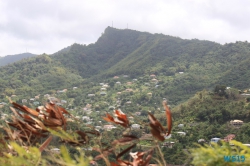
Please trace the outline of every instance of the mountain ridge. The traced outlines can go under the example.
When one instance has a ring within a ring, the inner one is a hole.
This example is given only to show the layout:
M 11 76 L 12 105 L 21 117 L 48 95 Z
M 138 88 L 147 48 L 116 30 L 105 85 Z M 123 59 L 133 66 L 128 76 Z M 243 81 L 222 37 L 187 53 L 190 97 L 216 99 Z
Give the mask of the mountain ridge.
M 33 57 L 38 55 L 34 54 L 26 52 L 26 53 L 17 54 L 13 55 L 9 55 L 2 57 L 0 57 L 0 67 L 3 66 L 19 61 L 23 59 Z
M 236 76 L 241 70 L 231 70 L 234 69 L 243 69 L 243 71 L 248 68 L 248 61 L 250 61 L 250 44 L 246 42 L 239 42 L 222 45 L 217 43 L 204 40 L 201 41 L 196 39 L 188 40 L 161 34 L 153 34 L 126 29 L 122 30 L 108 27 L 95 43 L 87 45 L 74 44 L 51 55 L 42 55 L 18 62 L 7 67 L 1 67 L 1 77 L 6 81 L 0 79 L 2 89 L 1 93 L 5 93 L 6 89 L 11 88 L 20 93 L 23 85 L 28 84 L 34 91 L 45 91 L 65 88 L 67 84 L 78 86 L 83 80 L 87 84 L 91 82 L 96 82 L 111 81 L 114 75 L 128 75 L 132 78 L 145 77 L 146 75 L 155 74 L 161 78 L 160 85 L 165 87 L 163 93 L 173 97 L 174 103 L 185 100 L 196 92 L 205 89 L 210 89 L 214 87 L 218 84 L 224 84 L 230 86 L 234 86 L 237 88 L 248 88 L 248 85 L 243 83 L 239 84 L 238 80 L 228 79 L 230 75 Z M 46 80 L 42 88 L 38 83 Z M 64 84 L 63 81 L 68 82 L 71 77 L 75 80 Z M 61 80 L 58 83 L 54 78 Z M 10 84 L 6 79 L 12 80 Z M 180 75 L 179 72 L 185 73 Z M 29 83 L 26 79 L 29 78 Z M 249 79 L 242 79 L 246 81 Z

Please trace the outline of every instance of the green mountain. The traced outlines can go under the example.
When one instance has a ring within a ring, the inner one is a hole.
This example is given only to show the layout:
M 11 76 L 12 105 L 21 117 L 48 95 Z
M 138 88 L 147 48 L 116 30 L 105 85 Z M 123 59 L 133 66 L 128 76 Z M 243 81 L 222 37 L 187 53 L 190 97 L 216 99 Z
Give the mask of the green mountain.
M 10 64 L 18 61 L 23 59 L 31 57 L 36 56 L 35 54 L 27 53 L 21 53 L 23 54 L 9 55 L 2 57 L 0 57 L 0 66 L 2 66 Z
M 244 89 L 249 87 L 247 83 L 250 72 L 248 72 L 250 57 L 250 44 L 246 42 L 239 42 L 222 45 L 214 42 L 197 40 L 184 40 L 180 38 L 161 34 L 153 34 L 127 29 L 123 30 L 107 27 L 97 42 L 89 45 L 74 44 L 52 55 L 41 55 L 0 68 L 0 79 L 1 93 L 10 95 L 15 93 L 19 94 L 28 93 L 36 94 L 76 86 L 84 87 L 90 85 L 90 83 L 107 82 L 114 84 L 113 76 L 118 75 L 128 75 L 130 79 L 141 77 L 141 84 L 144 84 L 143 80 L 153 73 L 157 76 L 159 88 L 159 96 L 168 98 L 172 104 L 176 104 L 187 99 L 198 91 L 205 89 L 212 89 L 218 84 Z M 148 80 L 153 85 L 152 81 Z

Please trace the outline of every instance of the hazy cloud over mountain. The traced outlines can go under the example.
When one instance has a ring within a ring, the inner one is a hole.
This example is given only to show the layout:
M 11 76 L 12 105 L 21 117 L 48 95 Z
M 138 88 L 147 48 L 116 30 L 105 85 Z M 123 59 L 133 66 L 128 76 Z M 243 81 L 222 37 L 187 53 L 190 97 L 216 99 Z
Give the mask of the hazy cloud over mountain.
M 5 1 L 0 1 L 0 56 L 22 53 L 26 51 L 37 54 L 46 53 L 50 54 L 74 43 L 88 44 L 95 42 L 107 26 L 112 26 L 113 20 L 113 27 L 121 29 L 127 28 L 154 33 L 162 33 L 168 35 L 189 39 L 196 38 L 203 40 L 208 40 L 221 43 L 250 40 L 250 24 L 247 17 L 250 16 L 250 1 L 244 0 L 239 1 L 237 0 L 182 0 L 178 1 L 174 0 L 139 0 L 135 1 L 129 0 L 124 1 L 110 0 L 71 0 L 73 1 L 65 0 L 27 0 L 23 1 L 17 0 L 7 0 Z

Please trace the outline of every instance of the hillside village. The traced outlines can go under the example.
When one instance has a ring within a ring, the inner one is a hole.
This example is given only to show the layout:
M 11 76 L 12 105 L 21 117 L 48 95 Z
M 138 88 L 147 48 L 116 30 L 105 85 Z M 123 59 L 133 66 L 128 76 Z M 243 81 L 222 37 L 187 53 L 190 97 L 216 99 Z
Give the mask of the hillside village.
M 80 122 L 86 125 L 92 125 L 98 132 L 111 132 L 118 129 L 119 131 L 119 127 L 107 122 L 102 119 L 106 112 L 112 114 L 115 109 L 119 109 L 126 113 L 130 122 L 131 129 L 135 134 L 139 136 L 144 140 L 140 144 L 146 148 L 153 139 L 148 128 L 145 128 L 144 122 L 147 117 L 147 112 L 153 112 L 157 118 L 158 117 L 165 113 L 159 101 L 167 101 L 172 99 L 168 96 L 164 96 L 166 95 L 158 92 L 162 90 L 164 83 L 170 79 L 155 75 L 155 73 L 147 76 L 136 78 L 131 78 L 127 75 L 115 76 L 107 81 L 93 84 L 83 93 L 83 89 L 80 87 L 70 87 L 61 90 L 55 89 L 53 94 L 38 94 L 35 96 L 20 96 L 14 94 L 10 96 L 11 100 L 21 104 L 42 110 L 44 102 L 51 102 L 63 107 L 71 113 L 75 118 L 70 117 L 66 120 L 70 123 L 75 123 Z M 182 139 L 189 139 L 189 138 L 193 131 L 190 127 L 197 127 L 196 123 L 200 122 L 181 121 L 178 116 L 174 116 L 174 128 L 172 134 L 168 136 L 165 136 L 165 140 L 161 145 L 162 148 L 174 148 L 176 143 L 180 146 L 185 149 L 187 143 Z M 194 138 L 196 142 L 201 144 L 215 142 L 222 140 L 228 142 L 233 139 L 237 138 L 235 134 L 228 133 L 228 135 L 224 135 L 220 138 L 214 137 L 196 137 Z M 4 123 L 3 120 L 7 120 L 9 115 L 8 107 L 9 103 L 5 100 L 7 102 L 1 102 L 1 114 L 2 124 Z M 241 128 L 244 123 L 242 120 L 232 119 L 226 123 L 236 130 Z M 239 100 L 248 100 L 249 90 L 239 92 Z M 84 97 L 84 102 L 79 102 L 77 95 Z M 185 73 L 176 73 L 176 77 L 180 76 Z M 161 118 L 163 124 L 166 124 L 164 118 Z M 173 108 L 173 114 L 178 111 Z M 226 87 L 225 90 L 230 90 L 230 87 Z M 249 141 L 244 143 L 249 146 Z

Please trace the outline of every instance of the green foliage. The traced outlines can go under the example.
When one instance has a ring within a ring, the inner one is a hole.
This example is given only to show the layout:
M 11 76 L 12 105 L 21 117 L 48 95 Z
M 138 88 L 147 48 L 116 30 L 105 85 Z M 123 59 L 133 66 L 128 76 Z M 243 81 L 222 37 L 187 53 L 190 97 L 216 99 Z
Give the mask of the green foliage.
M 45 166 L 46 164 L 46 162 L 43 158 L 42 160 L 41 154 L 38 148 L 34 147 L 22 147 L 17 144 L 18 143 L 12 142 L 10 144 L 13 149 L 17 154 L 15 155 L 11 153 L 7 154 L 6 152 L 5 156 L 1 157 L 0 156 L 0 161 L 1 165 L 11 166 L 15 166 L 32 165 L 41 165 Z
M 73 156 L 73 157 L 69 154 L 68 150 L 65 146 L 61 146 L 60 150 L 60 154 L 56 154 L 52 152 L 47 152 L 48 155 L 42 156 L 41 153 L 37 147 L 23 147 L 14 142 L 9 143 L 13 149 L 12 151 L 16 152 L 16 154 L 10 153 L 5 153 L 5 156 L 0 156 L 0 161 L 1 165 L 6 166 L 11 166 L 36 165 L 41 165 L 45 166 L 50 165 L 54 165 L 75 166 L 86 166 L 89 164 L 89 160 L 91 160 L 91 158 L 86 158 L 83 151 L 79 148 L 77 148 L 78 154 Z
M 205 145 L 204 147 L 199 145 L 199 148 L 193 149 L 191 151 L 193 158 L 192 164 L 202 166 L 202 165 L 207 166 L 224 166 L 247 165 L 245 166 L 250 165 L 250 148 L 237 141 L 232 140 L 234 141 L 230 141 L 230 144 L 232 144 L 235 146 L 230 146 L 228 142 L 223 142 L 222 145 L 217 144 L 213 144 L 213 146 Z M 245 161 L 243 162 L 228 162 L 224 161 L 224 156 L 245 156 Z
M 89 164 L 89 160 L 91 160 L 91 158 L 86 158 L 84 152 L 79 147 L 77 148 L 78 154 L 74 154 L 74 156 L 72 157 L 69 152 L 67 148 L 65 146 L 61 146 L 60 150 L 61 154 L 59 155 L 55 155 L 47 158 L 49 159 L 49 160 L 55 164 L 55 163 L 59 165 L 68 166 L 88 166 Z

